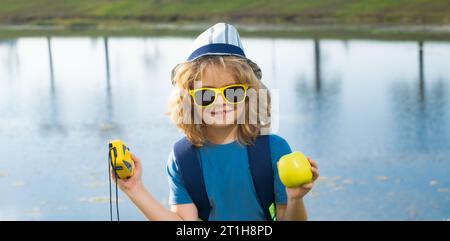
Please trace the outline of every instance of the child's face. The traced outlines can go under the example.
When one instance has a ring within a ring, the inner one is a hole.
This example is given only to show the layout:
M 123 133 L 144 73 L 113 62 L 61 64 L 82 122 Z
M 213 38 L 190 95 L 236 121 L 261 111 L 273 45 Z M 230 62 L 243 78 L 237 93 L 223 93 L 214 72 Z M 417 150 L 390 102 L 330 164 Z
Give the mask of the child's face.
M 241 103 L 237 104 L 232 104 L 227 102 L 221 94 L 217 94 L 215 102 L 211 105 L 206 107 L 200 107 L 196 105 L 195 106 L 197 112 L 202 114 L 202 118 L 204 122 L 209 126 L 214 127 L 225 127 L 236 124 L 238 119 L 242 114 L 244 110 L 245 106 L 245 101 Z M 212 65 L 207 68 L 204 73 L 202 80 L 196 81 L 194 83 L 194 88 L 210 87 L 214 88 L 218 88 L 234 84 L 239 84 L 231 74 L 220 66 L 216 66 Z

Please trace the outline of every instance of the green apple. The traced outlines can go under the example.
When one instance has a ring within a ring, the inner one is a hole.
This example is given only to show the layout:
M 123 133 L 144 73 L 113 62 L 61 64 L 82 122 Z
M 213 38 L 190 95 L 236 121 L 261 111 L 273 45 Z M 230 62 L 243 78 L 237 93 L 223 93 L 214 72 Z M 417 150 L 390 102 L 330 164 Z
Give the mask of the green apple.
M 280 178 L 283 184 L 287 187 L 296 187 L 312 182 L 313 177 L 310 163 L 307 158 L 303 153 L 299 152 L 292 152 L 292 153 L 285 155 L 281 157 L 278 163 L 278 170 Z

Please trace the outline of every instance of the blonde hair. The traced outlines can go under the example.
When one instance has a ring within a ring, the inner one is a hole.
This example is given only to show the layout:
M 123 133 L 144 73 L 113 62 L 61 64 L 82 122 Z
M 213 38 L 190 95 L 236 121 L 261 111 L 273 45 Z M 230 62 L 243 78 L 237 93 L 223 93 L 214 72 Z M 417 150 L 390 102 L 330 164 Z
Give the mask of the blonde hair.
M 243 145 L 251 145 L 261 133 L 261 128 L 270 128 L 270 94 L 266 87 L 256 75 L 246 59 L 234 56 L 205 56 L 191 62 L 186 62 L 177 66 L 172 73 L 172 81 L 174 88 L 169 103 L 169 109 L 168 114 L 173 123 L 183 132 L 191 143 L 198 147 L 203 146 L 206 140 L 204 133 L 204 128 L 206 124 L 202 122 L 197 124 L 194 123 L 194 106 L 193 101 L 185 98 L 192 98 L 186 92 L 194 87 L 194 80 L 201 80 L 206 68 L 213 66 L 219 66 L 228 71 L 235 79 L 240 84 L 247 84 L 250 89 L 256 90 L 256 93 L 260 93 L 260 90 L 265 90 L 267 94 L 267 101 L 261 101 L 259 95 L 257 94 L 257 105 L 249 105 L 249 98 L 246 97 L 245 104 L 245 122 L 238 125 L 238 142 Z M 258 117 L 254 123 L 250 123 L 249 118 L 250 113 Z M 265 112 L 265 116 L 259 115 L 261 109 Z M 191 119 L 186 121 L 186 116 Z M 192 106 L 186 106 L 187 103 Z M 185 113 L 188 111 L 192 113 Z

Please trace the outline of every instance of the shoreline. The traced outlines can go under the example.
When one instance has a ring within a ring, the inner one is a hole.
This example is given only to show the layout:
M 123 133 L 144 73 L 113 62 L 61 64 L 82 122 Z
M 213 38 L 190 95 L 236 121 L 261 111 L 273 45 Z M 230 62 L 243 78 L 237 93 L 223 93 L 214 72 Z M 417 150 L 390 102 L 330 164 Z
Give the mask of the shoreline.
M 235 24 L 243 37 L 297 38 L 351 39 L 371 39 L 394 40 L 429 40 L 446 41 L 450 40 L 450 24 L 446 25 L 429 25 L 393 24 L 277 24 Z M 89 37 L 104 36 L 143 36 L 178 36 L 193 37 L 211 25 L 210 23 L 192 23 L 188 24 L 178 23 L 136 23 L 125 21 L 122 22 L 93 24 L 80 22 L 76 24 L 64 25 L 63 24 L 47 25 L 28 24 L 24 25 L 0 25 L 0 39 L 7 39 L 21 37 L 52 36 L 85 36 Z

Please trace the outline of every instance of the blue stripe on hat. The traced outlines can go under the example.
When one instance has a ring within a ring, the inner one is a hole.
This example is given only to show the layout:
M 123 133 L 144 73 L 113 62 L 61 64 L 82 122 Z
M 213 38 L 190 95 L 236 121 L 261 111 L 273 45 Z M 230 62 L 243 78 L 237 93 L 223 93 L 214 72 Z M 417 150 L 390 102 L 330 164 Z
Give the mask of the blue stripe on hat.
M 189 56 L 187 60 L 190 61 L 195 59 L 201 56 L 211 54 L 235 55 L 237 55 L 241 56 L 245 58 L 246 57 L 243 50 L 239 47 L 234 45 L 221 43 L 217 43 L 215 44 L 209 44 L 201 47 L 197 49 Z

